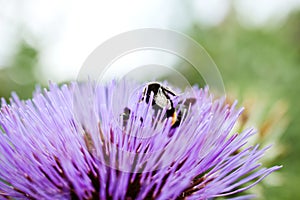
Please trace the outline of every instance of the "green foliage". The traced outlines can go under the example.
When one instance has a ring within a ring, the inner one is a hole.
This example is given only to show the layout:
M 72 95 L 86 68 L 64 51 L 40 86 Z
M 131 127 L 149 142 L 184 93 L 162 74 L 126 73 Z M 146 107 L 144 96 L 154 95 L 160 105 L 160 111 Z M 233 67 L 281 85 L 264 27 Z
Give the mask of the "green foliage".
M 22 98 L 29 98 L 31 95 L 38 81 L 37 77 L 35 75 L 37 68 L 39 55 L 39 51 L 35 48 L 31 46 L 22 39 L 17 46 L 14 54 L 9 62 L 8 66 L 4 66 L 4 68 L 0 70 L 0 96 L 7 98 L 10 96 L 12 91 L 15 91 Z
M 265 187 L 265 198 L 274 200 L 291 199 L 300 199 L 300 193 L 298 187 L 300 180 L 298 174 L 300 174 L 300 162 L 299 158 L 300 148 L 300 136 L 299 132 L 300 128 L 300 124 L 298 120 L 300 113 L 299 98 L 300 100 L 300 84 L 297 83 L 300 79 L 300 36 L 300 13 L 294 13 L 290 18 L 283 26 L 275 28 L 266 27 L 263 29 L 251 29 L 242 27 L 236 22 L 234 18 L 228 18 L 224 23 L 217 27 L 209 28 L 202 28 L 199 24 L 194 24 L 188 32 L 194 39 L 204 46 L 216 63 L 222 75 L 226 88 L 234 88 L 240 91 L 241 96 L 250 90 L 266 93 L 275 101 L 279 99 L 286 99 L 290 105 L 289 115 L 292 120 L 287 130 L 284 134 L 282 141 L 287 147 L 287 153 L 274 162 L 284 165 L 281 171 L 285 180 L 281 187 Z

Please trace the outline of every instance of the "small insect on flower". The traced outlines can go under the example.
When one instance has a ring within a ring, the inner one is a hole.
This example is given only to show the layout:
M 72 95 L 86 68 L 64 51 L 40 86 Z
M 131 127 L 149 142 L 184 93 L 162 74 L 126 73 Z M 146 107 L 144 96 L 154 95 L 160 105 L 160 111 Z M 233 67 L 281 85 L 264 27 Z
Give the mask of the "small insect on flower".
M 140 102 L 145 102 L 148 104 L 152 101 L 152 108 L 154 109 L 155 113 L 154 115 L 156 116 L 160 110 L 166 109 L 166 118 L 171 118 L 171 128 L 176 128 L 179 126 L 183 119 L 183 114 L 182 110 L 187 109 L 189 106 L 194 104 L 196 100 L 195 98 L 188 98 L 183 101 L 181 101 L 175 106 L 174 100 L 180 98 L 180 95 L 176 94 L 176 92 L 169 88 L 170 87 L 165 86 L 158 82 L 148 82 L 143 89 L 143 93 Z M 128 119 L 131 112 L 131 111 L 127 106 L 124 110 L 123 116 Z M 153 94 L 153 99 L 151 99 L 151 94 Z M 143 122 L 143 120 L 141 117 L 140 121 Z
M 174 91 L 167 87 L 162 85 L 158 82 L 150 82 L 144 87 L 142 100 L 149 104 L 149 103 L 151 97 L 151 93 L 153 93 L 152 107 L 156 107 L 155 111 L 166 108 L 166 114 L 167 118 L 172 118 L 172 128 L 174 128 L 178 127 L 181 121 L 181 111 L 179 111 L 178 115 L 177 115 L 175 107 L 174 108 L 173 98 L 178 96 Z

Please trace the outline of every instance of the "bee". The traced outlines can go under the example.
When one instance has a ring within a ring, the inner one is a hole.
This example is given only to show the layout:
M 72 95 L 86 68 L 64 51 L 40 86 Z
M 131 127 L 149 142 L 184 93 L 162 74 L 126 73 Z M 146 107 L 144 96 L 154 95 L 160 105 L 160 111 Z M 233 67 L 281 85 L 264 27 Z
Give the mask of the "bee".
M 146 84 L 146 85 L 143 89 L 143 91 L 141 101 L 145 101 L 148 105 L 150 102 L 151 95 L 153 92 L 152 106 L 153 107 L 157 115 L 158 110 L 161 110 L 166 109 L 166 117 L 172 119 L 171 122 L 171 128 L 177 128 L 180 124 L 182 120 L 182 112 L 175 107 L 174 104 L 173 100 L 179 97 L 179 95 L 171 89 L 168 87 L 162 85 L 161 83 L 157 82 L 150 82 Z M 131 111 L 127 106 L 124 110 L 123 116 L 125 116 L 125 118 L 129 118 Z M 185 100 L 185 104 L 194 104 L 196 100 L 194 98 L 190 98 Z M 143 122 L 143 119 L 140 119 L 141 122 Z
M 178 127 L 181 121 L 181 112 L 177 115 L 172 99 L 179 96 L 174 92 L 174 91 L 169 88 L 165 86 L 164 86 L 158 82 L 149 82 L 144 88 L 143 92 L 142 101 L 145 101 L 148 105 L 149 103 L 152 92 L 153 94 L 152 106 L 157 106 L 158 109 L 162 109 L 166 108 L 166 114 L 167 118 L 172 118 L 171 124 L 172 124 L 171 128 L 175 128 Z

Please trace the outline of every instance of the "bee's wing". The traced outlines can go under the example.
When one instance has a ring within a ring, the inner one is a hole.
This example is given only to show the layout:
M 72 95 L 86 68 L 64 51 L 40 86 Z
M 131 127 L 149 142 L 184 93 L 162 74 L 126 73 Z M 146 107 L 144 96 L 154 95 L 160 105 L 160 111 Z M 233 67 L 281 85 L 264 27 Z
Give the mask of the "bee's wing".
M 178 108 L 176 109 L 180 109 L 180 107 L 182 107 L 181 109 L 187 109 L 190 107 L 188 106 L 193 106 L 196 102 L 197 101 L 196 98 L 186 98 L 186 99 L 179 101 L 179 102 L 176 107 Z
M 175 128 L 179 126 L 182 121 L 186 118 L 188 110 L 189 110 L 190 106 L 194 105 L 196 103 L 196 99 L 194 98 L 186 98 L 178 103 L 175 110 L 175 115 L 172 116 L 175 116 L 174 123 L 172 124 L 172 128 Z
M 183 115 L 187 116 L 188 113 L 187 113 L 191 106 L 192 106 L 196 103 L 196 99 L 194 98 L 187 98 L 185 99 L 181 101 L 179 101 L 178 105 L 177 103 L 176 109 L 178 114 L 178 118 L 180 118 L 182 120 Z M 184 114 L 185 113 L 187 114 Z
M 188 98 L 184 100 L 183 104 L 187 106 L 190 106 L 191 104 L 191 106 L 195 104 L 196 102 L 196 98 Z

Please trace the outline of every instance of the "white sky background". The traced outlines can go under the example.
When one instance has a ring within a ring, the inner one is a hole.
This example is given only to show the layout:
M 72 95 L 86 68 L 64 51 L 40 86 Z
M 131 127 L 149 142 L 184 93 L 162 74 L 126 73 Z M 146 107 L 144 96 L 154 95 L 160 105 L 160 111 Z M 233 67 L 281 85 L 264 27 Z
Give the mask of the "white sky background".
M 40 0 L 28 0 L 24 1 L 14 0 L 8 1 L 0 0 L 0 67 L 7 65 L 8 58 L 13 52 L 13 48 L 18 40 L 15 39 L 21 35 L 30 43 L 36 42 L 32 44 L 41 48 L 41 52 L 40 65 L 43 66 L 43 73 L 49 80 L 59 81 L 75 79 L 82 64 L 89 54 L 99 45 L 106 40 L 120 33 L 134 29 L 151 27 L 156 28 L 165 28 L 180 31 L 184 31 L 185 28 L 189 26 L 189 21 L 192 17 L 196 18 L 200 22 L 207 25 L 216 25 L 220 23 L 230 8 L 229 4 L 230 0 L 209 0 L 211 1 L 198 0 L 190 1 L 189 4 L 184 4 L 179 0 L 159 0 L 143 1 L 139 0 L 121 1 L 112 0 L 108 1 L 91 1 L 67 0 L 63 1 L 59 0 L 46 1 Z M 236 0 L 234 4 L 240 18 L 241 22 L 248 26 L 262 26 L 270 21 L 275 22 L 280 22 L 284 20 L 289 12 L 293 9 L 300 6 L 300 0 Z M 187 6 L 191 7 L 193 12 L 187 12 Z M 30 41 L 30 35 L 38 41 Z M 22 28 L 18 26 L 22 24 Z

